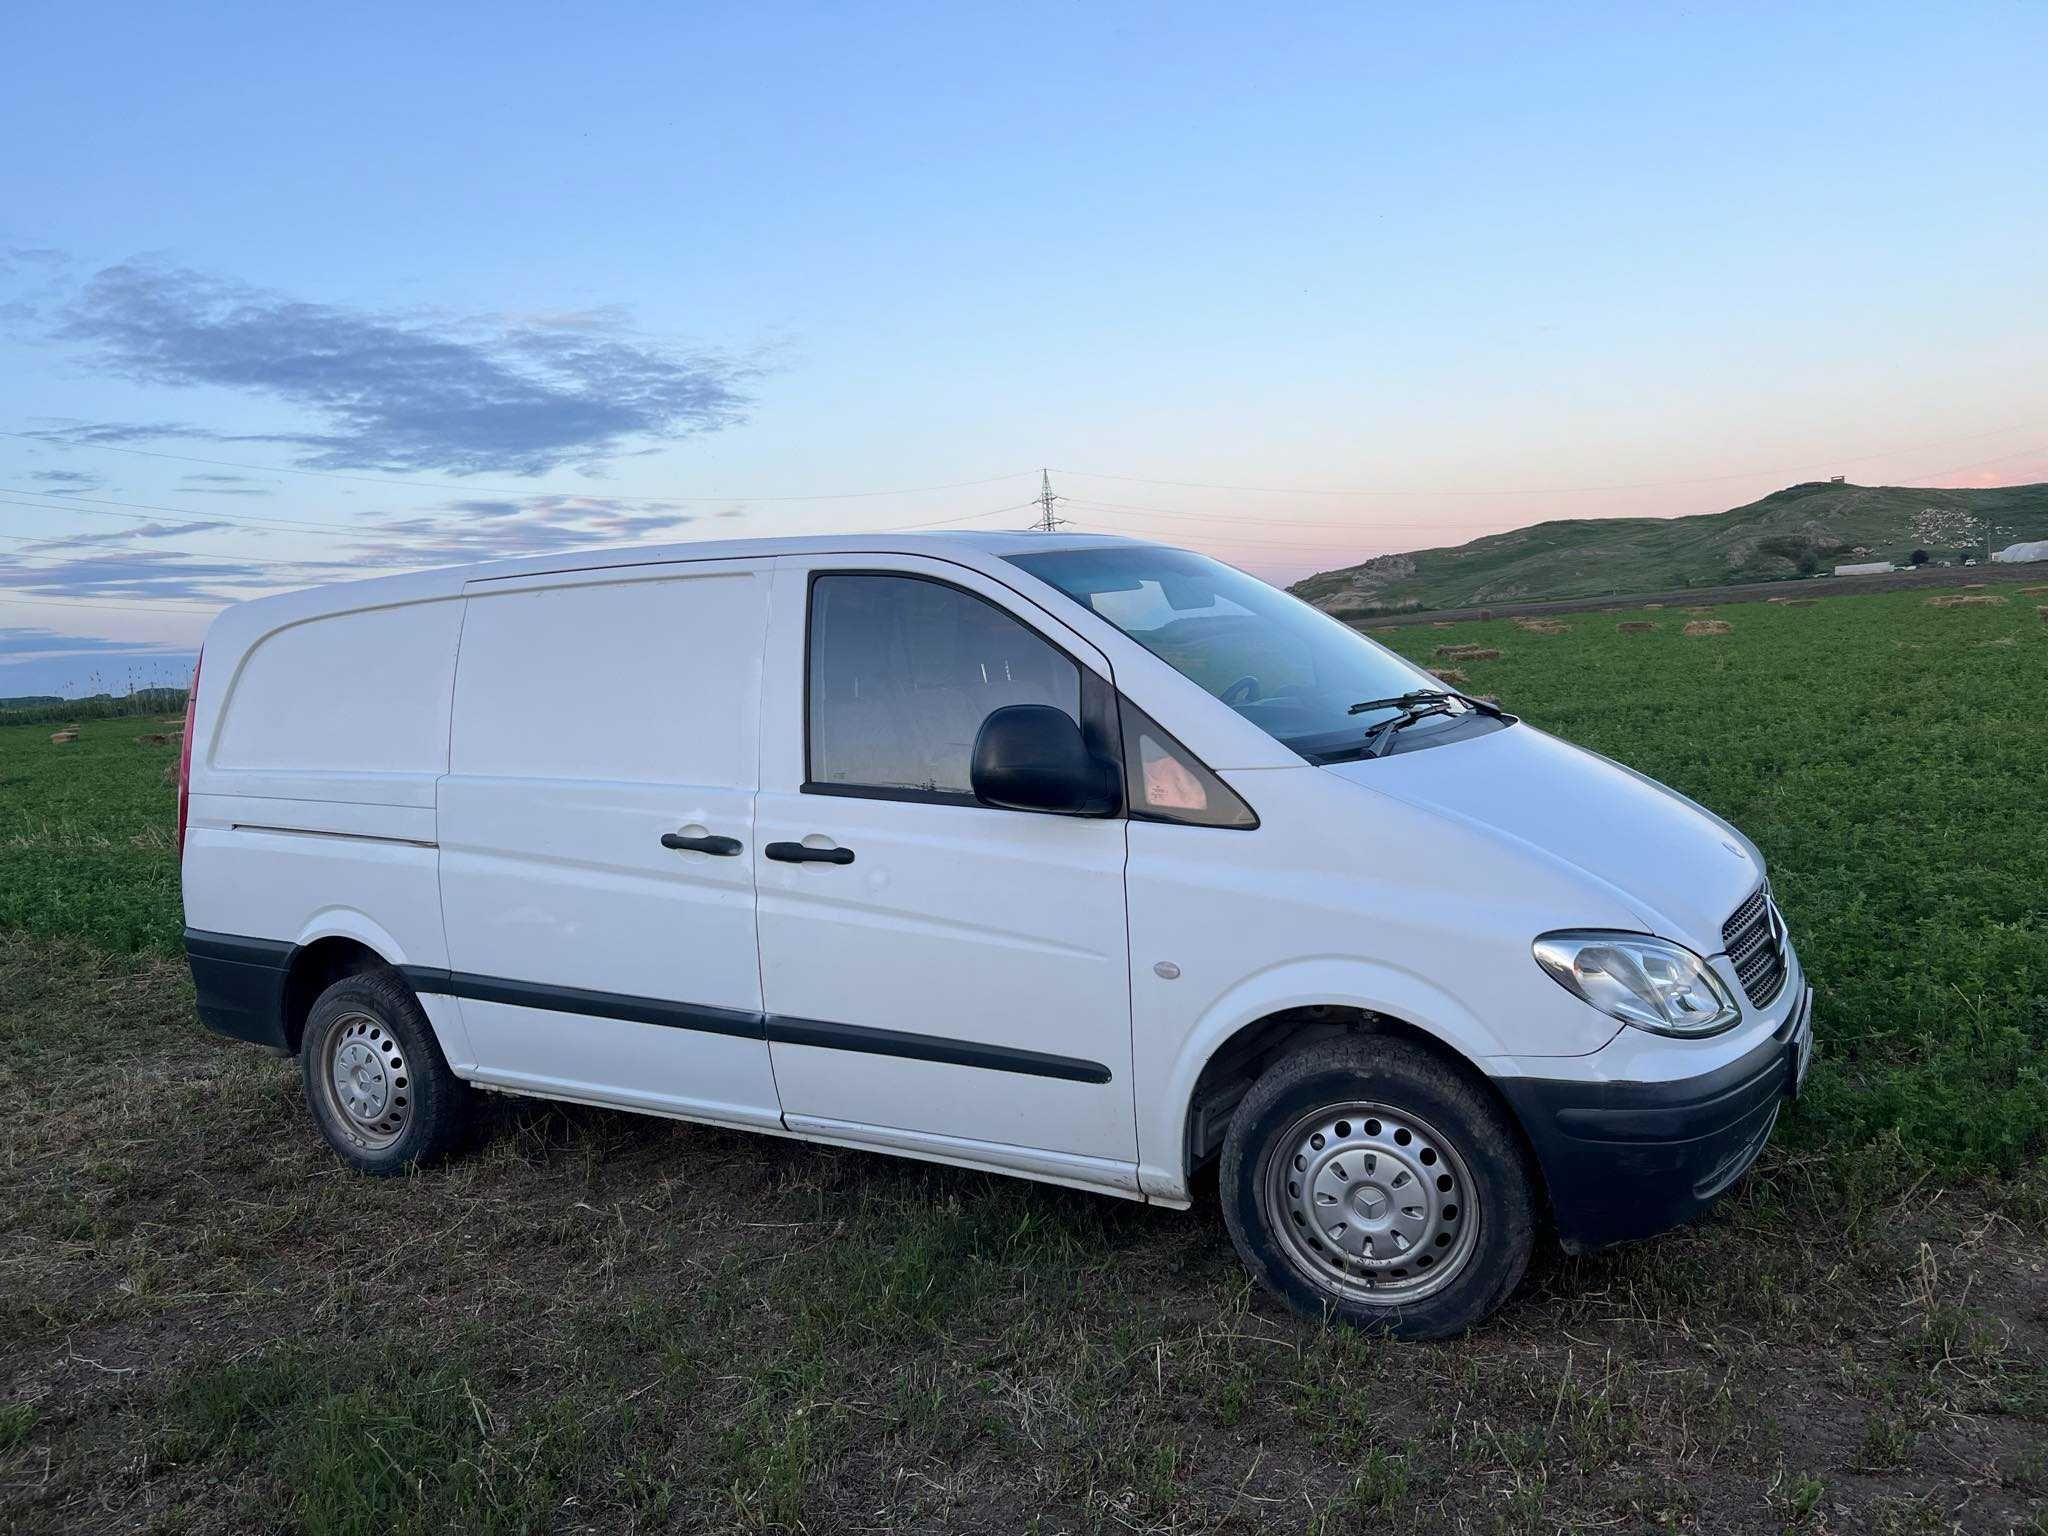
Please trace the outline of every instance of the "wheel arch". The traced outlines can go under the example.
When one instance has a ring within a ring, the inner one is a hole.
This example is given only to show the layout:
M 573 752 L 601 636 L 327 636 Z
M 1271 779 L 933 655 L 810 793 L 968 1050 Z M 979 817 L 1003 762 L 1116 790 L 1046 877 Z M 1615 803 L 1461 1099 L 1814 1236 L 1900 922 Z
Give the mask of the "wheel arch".
M 301 1048 L 305 1021 L 320 993 L 337 980 L 361 970 L 385 967 L 398 973 L 426 1015 L 445 1059 L 457 1076 L 466 1078 L 475 1071 L 475 1057 L 455 998 L 422 992 L 409 971 L 413 966 L 446 967 L 445 955 L 438 951 L 439 933 L 428 935 L 427 953 L 403 945 L 392 931 L 352 906 L 332 906 L 313 914 L 301 928 L 288 961 L 281 1009 L 286 1048 L 295 1053 Z
M 1362 1035 L 1401 1040 L 1429 1054 L 1487 1096 L 1511 1128 L 1526 1157 L 1539 1207 L 1547 1210 L 1549 1199 L 1541 1165 L 1518 1112 L 1464 1044 L 1402 1013 L 1348 999 L 1328 1001 L 1291 1001 L 1243 1020 L 1209 1046 L 1183 1080 L 1187 1083 L 1178 1101 L 1178 1134 L 1170 1146 L 1182 1193 L 1199 1170 L 1215 1161 L 1234 1110 L 1261 1073 L 1280 1057 L 1318 1041 Z
M 366 971 L 396 968 L 391 960 L 363 941 L 350 935 L 330 934 L 296 945 L 288 959 L 281 1001 L 282 1028 L 285 1045 L 295 1055 L 301 1047 L 308 1016 L 320 996 L 339 979 Z

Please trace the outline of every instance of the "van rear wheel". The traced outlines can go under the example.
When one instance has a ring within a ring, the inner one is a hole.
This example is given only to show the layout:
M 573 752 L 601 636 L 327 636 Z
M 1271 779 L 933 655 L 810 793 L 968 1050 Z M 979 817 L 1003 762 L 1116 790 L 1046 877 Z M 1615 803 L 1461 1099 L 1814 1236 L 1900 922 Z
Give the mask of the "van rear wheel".
M 394 971 L 379 968 L 342 978 L 323 991 L 309 1014 L 301 1049 L 301 1069 L 309 1108 L 325 1139 L 348 1162 L 365 1173 L 397 1174 L 442 1158 L 458 1144 L 469 1117 L 474 1092 L 450 1071 L 417 998 Z
M 1260 1281 L 1295 1311 L 1410 1339 L 1440 1338 L 1462 1332 L 1491 1313 L 1519 1284 L 1534 1249 L 1534 1183 L 1519 1139 L 1499 1105 L 1465 1076 L 1414 1044 L 1383 1037 L 1362 1037 L 1308 1047 L 1270 1065 L 1241 1102 L 1225 1138 L 1219 1182 L 1227 1226 L 1240 1256 Z

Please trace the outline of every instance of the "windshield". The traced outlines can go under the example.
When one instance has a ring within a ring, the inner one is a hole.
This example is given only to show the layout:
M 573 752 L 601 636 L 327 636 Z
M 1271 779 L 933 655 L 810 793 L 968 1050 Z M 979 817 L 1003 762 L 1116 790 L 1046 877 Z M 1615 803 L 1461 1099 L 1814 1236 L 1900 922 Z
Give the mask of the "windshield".
M 1320 610 L 1228 566 L 1195 553 L 1157 546 L 1135 545 L 1009 556 L 1010 561 L 1092 611 L 1280 741 L 1312 761 L 1355 753 L 1365 732 L 1399 705 L 1358 714 L 1350 712 L 1361 700 L 1394 700 L 1435 680 Z

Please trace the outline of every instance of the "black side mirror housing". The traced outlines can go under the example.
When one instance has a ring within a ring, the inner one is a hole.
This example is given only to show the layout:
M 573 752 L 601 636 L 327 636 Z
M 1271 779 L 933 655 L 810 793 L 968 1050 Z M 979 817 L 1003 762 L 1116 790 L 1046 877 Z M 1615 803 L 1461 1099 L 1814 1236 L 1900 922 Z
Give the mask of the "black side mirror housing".
M 1116 768 L 1091 751 L 1079 725 L 1063 711 L 1048 705 L 1021 704 L 999 708 L 987 716 L 978 732 L 971 761 L 971 784 L 978 802 L 993 807 L 1080 816 L 1113 815 L 1121 800 Z

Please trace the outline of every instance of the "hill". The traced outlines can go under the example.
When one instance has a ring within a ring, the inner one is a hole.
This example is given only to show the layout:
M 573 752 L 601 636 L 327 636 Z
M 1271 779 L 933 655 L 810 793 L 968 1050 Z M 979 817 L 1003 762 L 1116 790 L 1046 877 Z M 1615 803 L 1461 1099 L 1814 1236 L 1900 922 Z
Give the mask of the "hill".
M 1415 610 L 1719 585 L 1825 573 L 1837 562 L 1887 559 L 1903 565 L 1915 549 L 1958 563 L 2019 540 L 2048 537 L 2048 484 L 1975 489 L 1928 489 L 1809 481 L 1724 512 L 1666 519 L 1636 518 L 1551 521 L 1449 547 L 1382 556 L 1354 566 L 1319 573 L 1293 585 L 1292 592 L 1341 617 L 1366 617 Z

